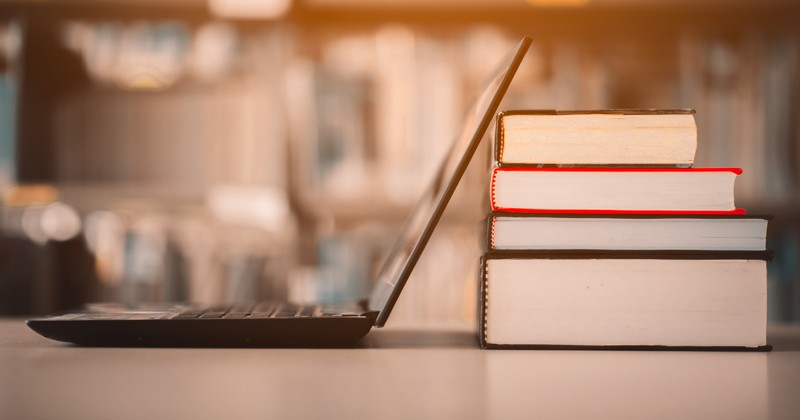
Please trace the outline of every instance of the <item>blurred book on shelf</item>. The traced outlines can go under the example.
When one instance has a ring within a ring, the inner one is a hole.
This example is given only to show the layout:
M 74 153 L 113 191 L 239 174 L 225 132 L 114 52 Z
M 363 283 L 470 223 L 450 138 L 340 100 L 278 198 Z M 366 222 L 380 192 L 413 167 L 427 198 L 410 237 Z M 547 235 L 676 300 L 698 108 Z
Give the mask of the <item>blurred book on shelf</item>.
M 18 22 L 0 20 L 0 187 L 11 185 L 16 181 L 16 143 L 17 129 L 16 131 L 20 70 L 20 55 L 22 44 L 22 25 Z
M 787 39 L 773 43 L 757 35 L 743 37 L 737 42 L 703 38 L 695 36 L 682 39 L 679 44 L 685 96 L 686 101 L 697 104 L 699 136 L 706 140 L 698 146 L 698 161 L 710 166 L 734 162 L 750 175 L 737 186 L 737 195 L 745 204 L 776 209 L 781 214 L 782 203 L 790 204 L 797 199 L 800 174 L 790 169 L 797 166 L 797 132 L 792 132 L 790 121 L 798 105 L 798 99 L 784 90 L 775 89 L 775 85 L 788 86 L 795 82 L 790 82 L 791 58 L 798 54 L 798 42 Z
M 292 68 L 302 69 L 294 77 L 294 83 L 309 96 L 302 98 L 290 98 L 289 108 L 298 114 L 291 116 L 295 165 L 293 169 L 297 182 L 294 192 L 301 203 L 310 207 L 323 203 L 336 215 L 372 213 L 373 217 L 405 213 L 390 208 L 407 209 L 433 177 L 457 124 L 456 117 L 461 110 L 460 73 L 458 66 L 458 47 L 454 41 L 429 39 L 404 26 L 385 26 L 368 35 L 334 35 L 320 43 L 319 62 L 311 63 L 302 58 Z M 375 210 L 361 208 L 367 200 Z

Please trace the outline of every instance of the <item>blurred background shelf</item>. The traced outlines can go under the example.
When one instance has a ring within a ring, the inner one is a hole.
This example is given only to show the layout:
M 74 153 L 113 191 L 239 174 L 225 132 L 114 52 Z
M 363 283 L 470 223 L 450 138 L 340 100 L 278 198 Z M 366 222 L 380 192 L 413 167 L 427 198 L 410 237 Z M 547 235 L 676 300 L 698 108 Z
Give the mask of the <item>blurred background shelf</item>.
M 524 33 L 535 41 L 501 108 L 696 108 L 699 133 L 698 166 L 741 166 L 745 173 L 737 182 L 737 203 L 753 214 L 774 214 L 769 237 L 777 258 L 770 266 L 770 318 L 775 322 L 800 320 L 800 117 L 800 4 L 795 1 L 584 0 L 470 1 L 253 0 L 91 1 L 0 1 L 0 314 L 41 313 L 99 299 L 135 302 L 196 300 L 202 302 L 251 300 L 287 296 L 294 300 L 331 302 L 363 298 L 379 260 L 419 194 L 427 185 L 459 124 L 466 98 L 502 53 Z M 392 318 L 400 323 L 474 321 L 476 269 L 485 204 L 490 149 L 485 141 Z

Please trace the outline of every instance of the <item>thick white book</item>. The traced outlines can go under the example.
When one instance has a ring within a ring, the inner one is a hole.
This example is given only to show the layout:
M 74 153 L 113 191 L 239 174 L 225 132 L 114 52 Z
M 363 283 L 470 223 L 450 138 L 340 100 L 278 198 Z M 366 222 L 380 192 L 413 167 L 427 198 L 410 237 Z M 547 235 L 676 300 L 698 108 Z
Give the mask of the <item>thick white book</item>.
M 766 332 L 767 318 L 767 277 L 765 253 L 690 254 L 634 255 L 607 253 L 603 255 L 546 254 L 521 256 L 487 256 L 482 263 L 482 280 L 480 337 L 483 348 L 525 347 L 546 348 L 668 348 L 687 349 L 702 348 L 767 350 Z

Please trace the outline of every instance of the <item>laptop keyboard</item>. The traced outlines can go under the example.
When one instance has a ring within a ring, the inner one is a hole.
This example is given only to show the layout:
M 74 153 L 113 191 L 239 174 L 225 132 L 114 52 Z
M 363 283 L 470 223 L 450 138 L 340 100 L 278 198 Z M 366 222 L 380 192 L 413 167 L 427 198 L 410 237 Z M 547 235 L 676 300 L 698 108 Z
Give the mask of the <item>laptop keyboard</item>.
M 202 310 L 194 309 L 183 311 L 170 318 L 171 319 L 238 319 L 251 318 L 255 319 L 274 318 L 306 318 L 314 316 L 324 316 L 325 314 L 321 306 L 316 306 L 296 305 L 285 303 L 276 303 L 273 302 L 254 305 L 238 305 L 210 307 Z
M 90 305 L 85 312 L 71 313 L 49 317 L 50 320 L 153 320 L 157 319 L 168 320 L 209 319 L 279 319 L 325 317 L 354 317 L 361 316 L 364 311 L 355 306 L 344 306 L 332 307 L 316 305 L 298 305 L 285 302 L 264 302 L 256 304 L 221 305 L 205 307 L 177 306 L 169 308 L 130 308 L 120 305 L 112 304 Z

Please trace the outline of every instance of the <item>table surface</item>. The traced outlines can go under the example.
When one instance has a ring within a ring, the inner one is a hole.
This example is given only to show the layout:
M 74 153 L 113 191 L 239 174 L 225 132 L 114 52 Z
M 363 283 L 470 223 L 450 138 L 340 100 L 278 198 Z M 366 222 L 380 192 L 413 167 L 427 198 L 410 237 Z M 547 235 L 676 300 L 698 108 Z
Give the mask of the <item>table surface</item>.
M 769 338 L 775 349 L 768 353 L 750 352 L 479 350 L 474 333 L 466 329 L 397 329 L 374 330 L 354 349 L 181 349 L 81 348 L 44 339 L 27 329 L 22 320 L 0 320 L 0 419 L 122 419 L 163 418 L 218 419 L 317 418 L 336 419 L 488 419 L 538 418 L 543 419 L 800 419 L 800 326 L 771 326 Z

